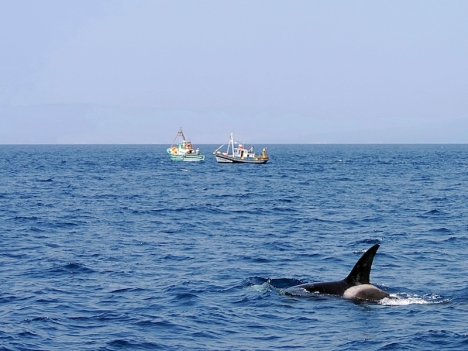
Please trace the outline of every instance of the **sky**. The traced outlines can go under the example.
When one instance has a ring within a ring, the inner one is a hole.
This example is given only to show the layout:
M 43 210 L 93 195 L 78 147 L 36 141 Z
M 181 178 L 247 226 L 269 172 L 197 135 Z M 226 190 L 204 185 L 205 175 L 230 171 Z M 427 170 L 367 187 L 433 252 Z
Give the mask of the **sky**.
M 107 0 L 0 0 L 0 144 L 170 144 L 181 127 L 187 137 L 197 144 L 224 144 L 232 131 L 235 138 L 246 143 L 306 143 L 310 144 L 363 143 L 468 143 L 468 1 L 396 0 L 389 1 L 279 0 L 135 0 L 129 1 Z

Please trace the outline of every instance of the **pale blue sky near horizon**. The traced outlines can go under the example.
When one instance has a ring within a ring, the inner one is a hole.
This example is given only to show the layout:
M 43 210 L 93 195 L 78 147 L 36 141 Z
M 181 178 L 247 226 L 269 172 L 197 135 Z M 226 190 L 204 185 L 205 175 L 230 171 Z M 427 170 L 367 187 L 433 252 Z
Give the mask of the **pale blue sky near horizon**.
M 250 143 L 468 143 L 468 1 L 351 1 L 246 0 L 152 1 L 84 0 L 76 1 L 42 0 L 0 0 L 0 144 L 170 144 L 180 127 L 195 144 L 225 143 L 232 131 L 239 140 Z

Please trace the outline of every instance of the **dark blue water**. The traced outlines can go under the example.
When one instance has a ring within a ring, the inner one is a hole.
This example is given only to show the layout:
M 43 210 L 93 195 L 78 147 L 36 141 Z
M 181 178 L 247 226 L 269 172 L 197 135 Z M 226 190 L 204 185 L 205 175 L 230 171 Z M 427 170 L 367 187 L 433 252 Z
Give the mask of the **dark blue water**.
M 234 350 L 309 349 L 386 350 L 468 349 L 468 145 L 269 145 L 270 162 L 265 165 L 218 165 L 210 153 L 218 146 L 199 146 L 208 159 L 201 163 L 174 163 L 165 152 L 167 145 L 138 146 L 0 146 L 0 350 Z M 289 297 L 280 290 L 302 282 L 344 279 L 362 253 L 375 243 L 381 244 L 372 269 L 371 282 L 398 298 L 374 303 L 359 303 L 333 296 Z

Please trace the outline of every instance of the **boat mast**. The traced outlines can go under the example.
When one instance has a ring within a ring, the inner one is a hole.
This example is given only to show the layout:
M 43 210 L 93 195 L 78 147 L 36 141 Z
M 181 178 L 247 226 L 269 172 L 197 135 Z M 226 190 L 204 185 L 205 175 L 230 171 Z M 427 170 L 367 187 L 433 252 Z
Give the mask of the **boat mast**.
M 230 141 L 228 147 L 227 153 L 229 154 L 229 146 L 233 147 L 232 148 L 232 155 L 234 158 L 234 144 L 233 133 L 231 133 L 230 136 Z
M 180 135 L 182 138 L 182 142 L 185 142 L 185 137 L 182 130 L 182 127 L 180 127 L 180 131 L 176 134 L 176 137 L 175 137 L 171 146 L 171 147 L 175 145 L 177 139 Z
M 186 140 L 182 130 L 182 127 L 180 127 L 180 132 L 179 130 L 178 135 L 181 135 L 184 142 Z

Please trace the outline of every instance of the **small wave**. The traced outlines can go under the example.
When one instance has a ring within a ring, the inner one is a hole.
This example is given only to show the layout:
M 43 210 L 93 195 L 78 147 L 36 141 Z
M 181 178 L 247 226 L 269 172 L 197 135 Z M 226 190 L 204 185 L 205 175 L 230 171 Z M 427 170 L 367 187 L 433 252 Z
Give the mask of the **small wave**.
M 272 208 L 272 212 L 297 212 L 297 210 L 289 207 L 280 207 L 276 206 Z
M 432 202 L 443 202 L 449 200 L 445 197 L 436 197 L 429 200 Z
M 46 243 L 45 245 L 52 248 L 59 248 L 60 246 L 60 245 L 53 243 Z
M 250 286 L 251 288 L 260 293 L 264 293 L 268 292 L 272 290 L 272 288 L 269 282 L 268 281 L 261 284 L 254 284 Z
M 262 257 L 258 257 L 244 256 L 244 259 L 247 260 L 251 261 L 255 263 L 269 263 L 270 261 L 269 259 Z
M 260 293 L 265 293 L 271 291 L 270 279 L 261 277 L 254 276 L 256 277 L 252 277 L 248 278 L 244 284 L 244 287 L 246 287 L 254 290 Z
M 343 177 L 341 178 L 337 178 L 336 181 L 344 181 L 342 182 L 348 181 L 352 181 L 352 179 L 347 177 Z
M 376 238 L 370 239 L 369 237 L 368 239 L 364 239 L 357 242 L 355 243 L 358 244 L 365 244 L 372 245 L 379 244 L 383 241 L 382 240 L 381 238 Z
M 249 277 L 243 286 L 248 287 L 262 293 L 268 292 L 274 289 L 279 291 L 282 289 L 284 289 L 301 284 L 304 282 L 298 279 L 290 278 L 265 278 L 256 276 L 256 277 Z
M 69 263 L 63 267 L 68 270 L 78 270 L 91 271 L 91 270 L 87 268 L 83 265 L 79 263 Z
M 36 317 L 32 318 L 25 318 L 23 321 L 27 323 L 38 322 L 46 322 L 50 323 L 57 324 L 59 323 L 58 319 L 54 318 L 46 317 Z
M 180 293 L 175 296 L 175 299 L 180 300 L 190 300 L 198 298 L 198 296 L 194 294 L 187 292 L 183 292 L 185 293 Z
M 89 268 L 82 264 L 78 263 L 71 262 L 66 264 L 62 266 L 59 266 L 49 269 L 49 272 L 54 273 L 67 273 L 71 274 L 82 273 L 92 273 L 96 272 L 93 269 Z
M 173 301 L 177 303 L 177 305 L 184 306 L 193 306 L 197 303 L 198 299 L 198 295 L 195 294 L 190 292 L 180 292 L 182 293 L 178 293 L 174 296 L 173 297 Z
M 444 227 L 441 228 L 437 228 L 428 230 L 431 232 L 442 233 L 449 233 L 452 231 Z
M 38 219 L 38 217 L 34 216 L 15 216 L 13 219 L 13 220 L 18 221 L 37 221 Z
M 126 287 L 122 287 L 124 288 L 120 288 L 110 291 L 110 293 L 122 293 L 138 291 L 142 291 L 145 289 L 138 288 Z
M 265 278 L 256 276 L 252 277 L 251 277 L 246 280 L 244 286 L 246 287 L 258 284 L 260 285 L 264 283 L 269 281 L 269 278 Z
M 437 209 L 432 209 L 434 210 L 427 211 L 423 214 L 426 215 L 441 215 L 446 214 L 442 211 Z
M 444 241 L 449 242 L 457 242 L 455 241 L 461 242 L 466 241 L 467 238 L 466 237 L 452 236 L 448 238 Z
M 154 327 L 152 326 L 163 327 L 170 327 L 174 324 L 166 320 L 161 320 L 143 319 L 145 320 L 140 320 L 134 323 L 137 324 L 135 325 L 146 327 L 144 326 Z
M 124 319 L 120 314 L 113 312 L 104 312 L 92 317 L 98 321 L 113 321 L 121 319 L 121 320 Z
M 358 241 L 353 245 L 358 246 L 359 246 L 359 249 L 356 251 L 354 251 L 354 254 L 361 254 L 365 253 L 368 249 L 369 248 L 368 245 L 382 244 L 382 238 L 376 238 L 374 239 L 366 239 Z M 362 243 L 366 245 L 366 247 L 362 248 L 361 247 Z
M 23 331 L 19 333 L 18 332 L 18 336 L 22 338 L 29 338 L 38 337 L 38 334 L 34 333 L 30 331 Z M 9 350 L 7 349 L 6 349 L 4 350 Z
M 429 304 L 429 302 L 421 298 L 399 298 L 395 295 L 391 295 L 390 297 L 386 298 L 383 299 L 378 302 L 378 304 L 386 306 L 404 306 L 418 304 Z
M 273 279 L 269 279 L 271 285 L 274 287 L 279 289 L 286 288 L 304 283 L 304 281 L 298 279 L 290 278 L 271 278 Z
M 168 254 L 162 257 L 163 260 L 178 261 L 185 261 L 191 259 L 191 257 L 184 255 L 176 256 L 172 254 Z
M 74 222 L 56 222 L 55 224 L 54 222 L 54 227 L 58 228 L 62 228 L 75 227 L 80 225 L 80 223 Z
M 312 219 L 317 222 L 328 223 L 333 223 L 334 221 L 328 219 L 324 219 L 316 217 Z
M 142 349 L 146 350 L 155 349 L 160 349 L 161 345 L 155 343 L 149 342 L 139 342 L 129 341 L 122 339 L 115 339 L 115 340 L 108 342 L 107 345 L 113 348 L 124 349 Z
M 368 223 L 383 223 L 384 221 L 385 220 L 381 217 L 375 216 L 373 217 L 371 217 L 363 218 L 362 221 L 363 222 L 367 224 Z M 373 231 L 376 232 L 376 230 Z
M 418 305 L 435 304 L 439 304 L 448 302 L 448 300 L 444 300 L 438 295 L 430 295 L 421 297 L 417 295 L 410 295 L 404 294 L 401 296 L 397 294 L 390 294 L 390 297 L 379 300 L 378 304 L 386 306 L 399 306 Z

